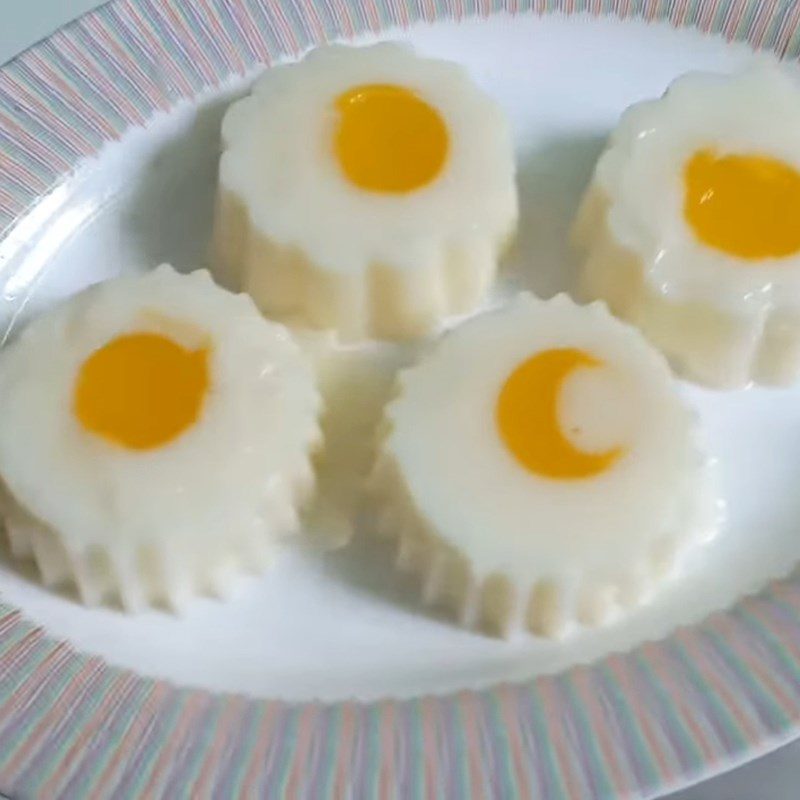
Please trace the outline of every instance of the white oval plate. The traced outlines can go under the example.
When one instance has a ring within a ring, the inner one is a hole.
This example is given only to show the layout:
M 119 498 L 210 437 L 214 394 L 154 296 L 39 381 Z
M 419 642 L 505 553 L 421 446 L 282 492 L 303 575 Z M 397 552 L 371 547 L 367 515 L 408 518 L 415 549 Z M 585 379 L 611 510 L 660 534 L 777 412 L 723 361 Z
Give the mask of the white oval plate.
M 700 410 L 721 469 L 730 518 L 724 531 L 654 603 L 612 626 L 553 643 L 522 635 L 506 643 L 488 639 L 427 616 L 393 584 L 385 551 L 364 541 L 329 555 L 294 549 L 265 578 L 248 580 L 231 601 L 198 600 L 181 619 L 156 611 L 129 618 L 112 609 L 87 609 L 39 586 L 24 569 L 0 566 L 4 611 L 0 619 L 0 788 L 28 797 L 95 787 L 100 796 L 170 796 L 171 787 L 230 796 L 246 789 L 256 796 L 383 796 L 584 797 L 653 793 L 740 760 L 795 735 L 800 714 L 800 590 L 792 579 L 713 617 L 792 569 L 800 556 L 796 478 L 800 464 L 800 390 L 716 394 L 685 386 L 686 397 Z M 113 2 L 24 54 L 0 73 L 0 139 L 3 143 L 0 212 L 8 226 L 0 248 L 0 328 L 10 337 L 31 315 L 94 281 L 168 260 L 186 270 L 204 262 L 214 189 L 221 114 L 231 98 L 245 90 L 260 62 L 294 55 L 314 41 L 374 29 L 367 37 L 410 39 L 422 52 L 457 60 L 503 105 L 515 127 L 522 207 L 520 244 L 507 270 L 512 282 L 546 296 L 570 287 L 574 266 L 566 247 L 566 231 L 605 137 L 627 104 L 660 94 L 675 76 L 692 68 L 734 70 L 754 58 L 748 46 L 659 23 L 603 18 L 493 14 L 461 21 L 458 1 L 439 9 L 396 2 L 386 8 L 357 0 L 335 6 L 237 2 L 159 3 Z M 669 12 L 673 23 L 693 22 L 782 50 L 792 45 L 797 14 L 744 1 L 725 13 L 710 1 L 689 21 L 681 4 L 645 4 L 647 13 Z M 398 29 L 423 15 L 436 23 Z M 269 701 L 246 700 L 219 693 L 239 693 Z M 613 8 L 625 17 L 631 4 L 615 3 Z M 77 655 L 58 641 L 104 660 Z

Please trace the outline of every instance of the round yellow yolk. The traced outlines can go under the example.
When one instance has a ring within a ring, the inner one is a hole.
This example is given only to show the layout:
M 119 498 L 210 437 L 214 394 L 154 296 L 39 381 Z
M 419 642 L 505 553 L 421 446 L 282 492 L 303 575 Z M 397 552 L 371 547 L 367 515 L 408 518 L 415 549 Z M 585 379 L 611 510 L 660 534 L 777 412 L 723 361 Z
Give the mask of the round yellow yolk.
M 710 150 L 702 150 L 695 153 L 685 167 L 685 217 L 699 239 L 707 245 L 744 259 L 784 258 L 800 250 L 800 173 L 780 160 L 760 155 L 718 155 Z
M 374 84 L 355 87 L 339 96 L 335 104 L 340 116 L 335 136 L 335 153 L 340 166 L 349 181 L 359 188 L 373 192 L 404 193 L 419 189 L 433 181 L 440 173 L 448 156 L 449 142 L 447 127 L 438 111 L 409 90 L 397 85 Z
M 579 349 L 565 348 L 542 351 L 520 364 L 505 381 L 496 403 L 496 421 L 503 442 L 519 463 L 537 475 L 552 479 L 569 480 L 589 478 L 607 470 L 623 453 L 621 447 L 602 453 L 588 453 L 578 450 L 562 433 L 558 417 L 559 394 L 563 380 L 576 369 L 602 366 L 601 362 Z
M 135 450 L 148 450 L 167 444 L 197 421 L 209 386 L 208 349 L 188 350 L 166 337 L 155 333 L 136 333 L 117 337 L 97 350 L 82 364 L 74 390 L 74 412 L 84 428 L 124 447 Z

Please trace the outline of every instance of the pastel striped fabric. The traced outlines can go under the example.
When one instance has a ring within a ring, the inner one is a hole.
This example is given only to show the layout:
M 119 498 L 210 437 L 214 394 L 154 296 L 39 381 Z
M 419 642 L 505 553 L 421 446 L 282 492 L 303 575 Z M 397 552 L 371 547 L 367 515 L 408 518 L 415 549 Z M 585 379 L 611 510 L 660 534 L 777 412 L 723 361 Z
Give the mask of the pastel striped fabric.
M 578 800 L 585 798 L 647 797 L 790 738 L 800 727 L 800 576 L 777 584 L 766 592 L 675 636 L 564 674 L 484 692 L 389 702 L 292 705 L 178 688 L 111 667 L 45 635 L 13 609 L 0 604 L 0 790 L 16 800 L 67 798 L 193 798 L 338 798 L 412 800 L 416 798 Z M 676 26 L 692 26 L 794 57 L 800 50 L 800 3 L 791 0 L 424 0 L 116 0 L 45 40 L 0 71 L 0 230 L 22 238 L 31 216 L 59 205 L 59 185 L 79 161 L 151 115 L 249 68 L 328 39 L 443 17 L 557 11 L 667 19 Z

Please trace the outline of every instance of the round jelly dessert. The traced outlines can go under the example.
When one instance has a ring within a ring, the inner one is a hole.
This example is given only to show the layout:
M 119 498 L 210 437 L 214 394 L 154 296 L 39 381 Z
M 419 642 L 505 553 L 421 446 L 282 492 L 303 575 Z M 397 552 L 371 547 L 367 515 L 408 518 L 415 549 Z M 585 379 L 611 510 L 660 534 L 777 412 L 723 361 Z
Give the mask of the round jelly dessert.
M 715 388 L 736 388 L 752 383 L 790 385 L 800 376 L 800 86 L 776 66 L 763 64 L 737 75 L 688 74 L 674 82 L 662 98 L 632 106 L 623 116 L 598 164 L 575 225 L 574 237 L 585 258 L 581 289 L 586 299 L 605 299 L 614 313 L 637 325 L 683 375 Z
M 280 538 L 299 530 L 298 509 L 314 487 L 310 456 L 319 441 L 319 400 L 312 371 L 283 325 L 265 321 L 247 295 L 234 295 L 216 286 L 205 271 L 182 276 L 165 265 L 148 274 L 117 279 L 91 288 L 35 320 L 0 355 L 0 402 L 4 410 L 0 433 L 0 475 L 3 483 L 0 504 L 14 556 L 34 558 L 46 585 L 73 584 L 87 605 L 111 599 L 131 611 L 158 604 L 178 609 L 195 593 L 225 594 L 240 572 L 260 572 L 270 563 Z
M 395 43 L 361 48 L 334 46 L 314 50 L 301 62 L 266 70 L 249 96 L 233 104 L 224 120 L 214 241 L 214 269 L 222 284 L 250 293 L 264 313 L 313 327 L 334 329 L 344 338 L 411 339 L 434 329 L 445 316 L 474 310 L 493 281 L 499 256 L 512 237 L 518 215 L 515 170 L 509 126 L 499 107 L 472 83 L 464 69 L 452 63 L 418 57 L 410 48 Z
M 462 623 L 504 635 L 522 626 L 544 636 L 559 636 L 577 624 L 597 626 L 648 600 L 663 581 L 675 572 L 687 552 L 714 534 L 720 520 L 712 463 L 703 453 L 694 416 L 679 397 L 666 361 L 635 329 L 613 318 L 601 303 L 580 307 L 562 295 L 545 302 L 524 293 L 505 307 L 475 317 L 443 337 L 426 357 L 400 375 L 396 397 L 386 409 L 381 450 L 372 475 L 380 532 L 397 540 L 397 567 L 418 576 L 424 601 L 451 609 Z

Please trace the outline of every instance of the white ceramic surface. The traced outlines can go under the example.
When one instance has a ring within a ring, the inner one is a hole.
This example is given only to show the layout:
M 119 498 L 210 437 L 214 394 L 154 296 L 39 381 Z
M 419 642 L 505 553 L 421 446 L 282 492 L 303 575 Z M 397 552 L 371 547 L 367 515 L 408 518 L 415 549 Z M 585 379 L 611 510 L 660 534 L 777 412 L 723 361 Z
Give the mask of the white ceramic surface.
M 333 568 L 296 554 L 272 578 L 249 586 L 230 609 L 205 601 L 187 619 L 179 622 L 158 616 L 120 623 L 114 612 L 92 612 L 92 624 L 86 623 L 86 611 L 36 588 L 21 578 L 3 575 L 3 587 L 10 600 L 80 646 L 150 672 L 183 677 L 191 669 L 195 680 L 210 686 L 243 681 L 274 692 L 281 679 L 254 666 L 259 653 L 245 652 L 238 672 L 219 673 L 197 676 L 192 654 L 223 652 L 237 632 L 247 630 L 247 613 L 258 613 L 261 629 L 272 623 L 280 633 L 282 612 L 288 607 L 316 633 L 274 667 L 293 679 L 282 687 L 286 693 L 304 697 L 321 678 L 333 697 L 370 677 L 372 692 L 413 690 L 411 683 L 442 681 L 427 668 L 417 677 L 411 664 L 404 664 L 402 680 L 390 686 L 375 685 L 371 659 L 358 658 L 360 671 L 349 665 L 338 681 L 293 672 L 298 664 L 318 662 L 327 631 L 336 633 L 336 651 L 351 653 L 363 635 L 391 629 L 390 638 L 411 636 L 394 644 L 403 653 L 410 642 L 455 683 L 491 680 L 522 670 L 553 667 L 563 652 L 547 654 L 529 640 L 500 645 L 457 632 L 440 623 L 421 620 L 410 610 L 374 597 L 371 588 L 348 583 L 348 558 L 333 557 Z M 696 575 L 641 619 L 612 633 L 604 643 L 587 638 L 566 654 L 579 657 L 658 633 L 675 620 L 699 616 L 709 607 L 725 605 L 736 593 L 787 571 L 799 552 L 785 524 L 797 510 L 791 503 L 793 466 L 800 458 L 800 444 L 785 435 L 798 420 L 797 392 L 717 396 L 689 391 L 704 408 L 718 452 L 732 459 L 726 473 L 727 492 L 737 500 L 731 506 L 731 525 L 716 547 L 704 555 L 717 569 Z M 114 273 L 121 264 L 138 260 L 142 251 L 155 259 L 170 252 L 187 261 L 200 252 L 195 239 L 185 237 L 192 221 L 183 230 L 165 231 L 157 228 L 158 210 L 178 198 L 192 198 L 189 208 L 206 209 L 213 173 L 214 113 L 204 126 L 195 127 L 196 146 L 178 152 L 199 164 L 196 185 L 175 185 L 175 171 L 145 170 L 139 183 L 135 153 L 147 164 L 193 123 L 190 119 L 165 120 L 136 143 L 123 144 L 131 173 L 118 173 L 111 152 L 57 227 L 48 230 L 41 247 L 25 260 L 28 276 L 36 275 L 64 243 L 56 257 L 73 266 L 84 280 Z M 517 111 L 528 132 L 524 144 L 528 199 L 542 201 L 559 183 L 563 166 L 567 183 L 564 194 L 555 196 L 528 235 L 551 231 L 551 257 L 557 257 L 567 213 L 588 173 L 602 134 L 613 121 L 614 112 L 630 99 L 658 92 L 677 71 L 695 65 L 726 66 L 744 56 L 744 49 L 724 50 L 689 33 L 663 36 L 661 49 L 645 37 L 620 43 L 612 34 L 602 40 L 604 63 L 635 81 L 618 83 L 599 92 L 583 84 L 578 102 L 562 105 L 555 87 L 548 93 L 544 72 L 536 106 Z M 770 758 L 780 772 L 757 765 L 750 774 L 765 775 L 755 784 L 726 777 L 680 794 L 681 800 L 752 797 L 754 784 L 761 798 L 791 798 L 797 771 L 786 751 Z M 32 31 L 29 41 L 92 4 L 75 0 L 15 2 L 7 30 Z M 504 103 L 521 94 L 521 82 L 529 62 L 558 56 L 558 38 L 554 33 L 530 53 L 512 49 L 501 59 L 507 75 L 518 76 L 505 84 Z M 564 79 L 591 76 L 599 42 L 594 40 L 587 51 L 575 47 Z M 763 408 L 774 413 L 737 442 L 726 442 L 728 432 Z M 76 283 L 44 278 L 42 301 L 78 287 Z M 492 86 L 491 53 L 474 53 L 478 77 Z M 552 144 L 564 127 L 586 131 L 585 140 Z M 280 593 L 282 607 L 264 621 L 262 601 Z M 123 188 L 99 217 L 92 219 L 99 199 Z M 439 660 L 429 644 L 446 640 L 449 655 Z M 27 41 L 6 36 L 6 58 Z M 453 663 L 473 665 L 472 672 L 452 674 Z M 99 272 L 86 266 L 101 252 L 103 265 Z M 764 541 L 754 536 L 769 529 L 776 537 Z M 381 643 L 372 638 L 371 651 L 383 654 Z M 595 54 L 588 64 L 580 64 L 582 52 Z M 700 608 L 691 600 L 701 595 L 709 605 Z M 430 48 L 438 32 L 425 31 Z M 280 647 L 268 653 L 271 664 Z M 130 224 L 142 214 L 145 223 Z M 656 69 L 636 68 L 650 62 Z

